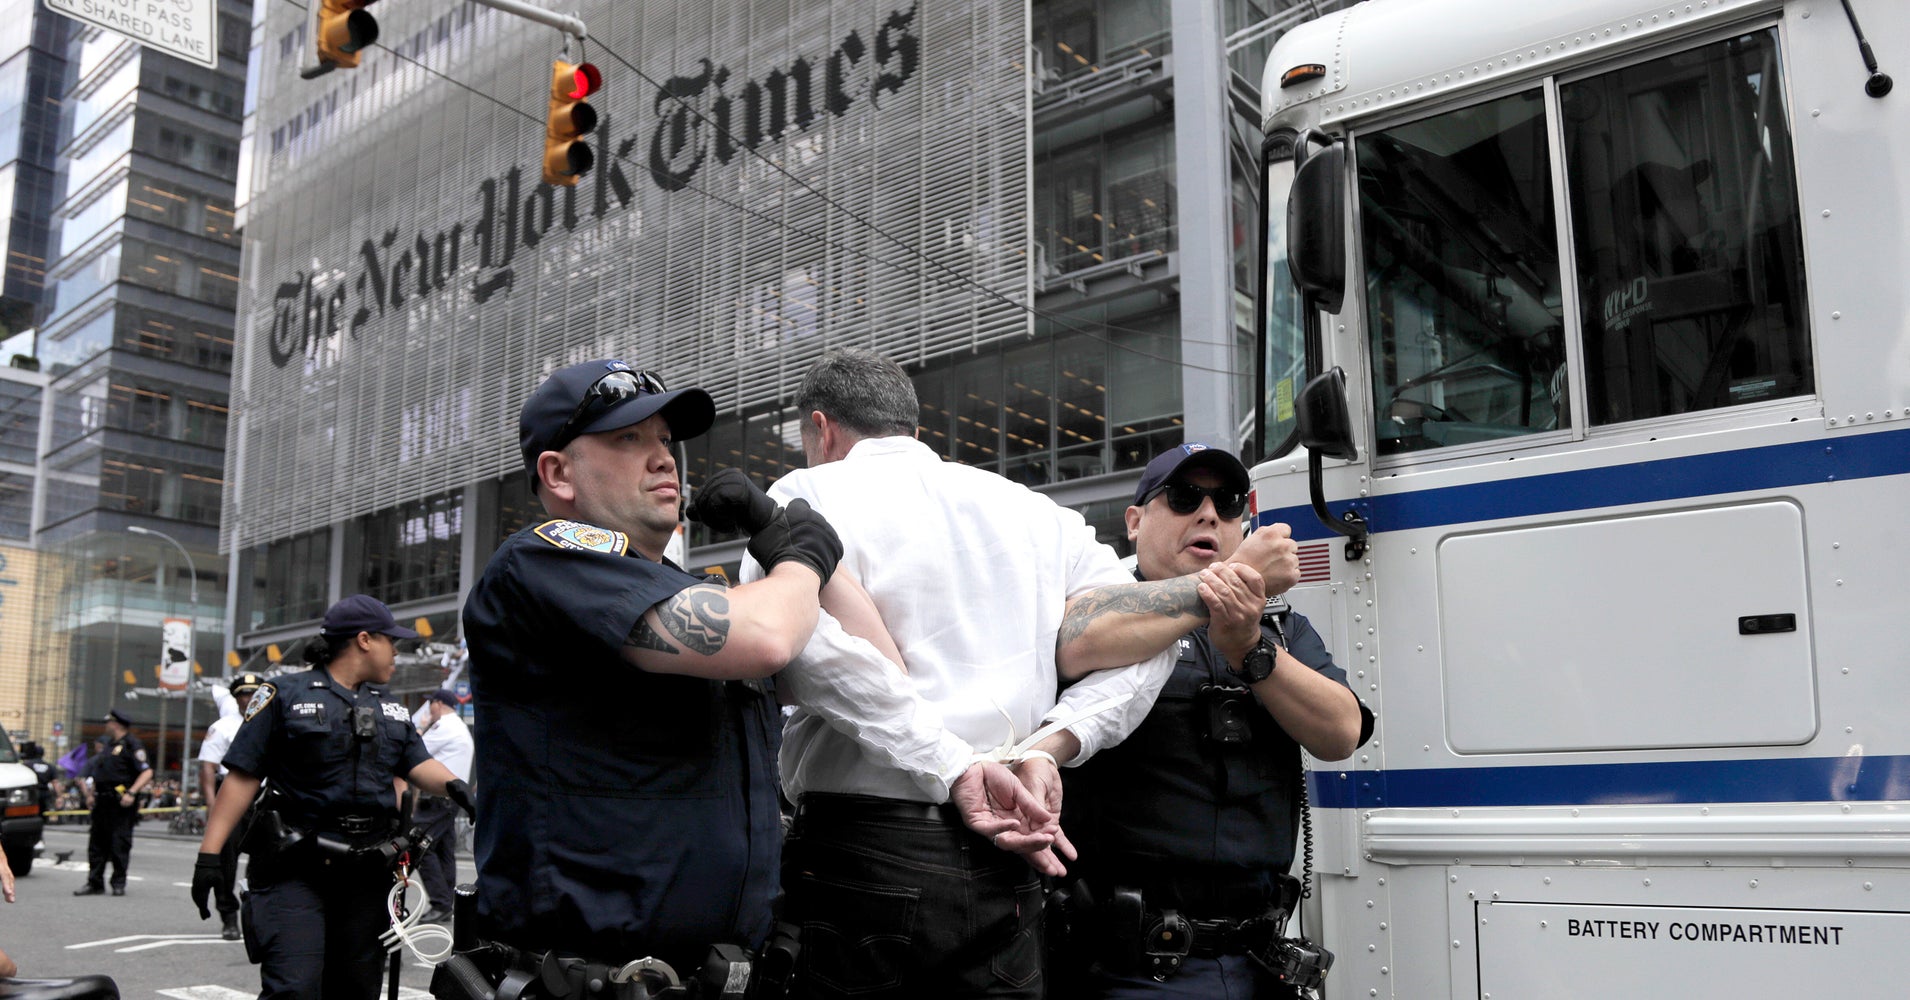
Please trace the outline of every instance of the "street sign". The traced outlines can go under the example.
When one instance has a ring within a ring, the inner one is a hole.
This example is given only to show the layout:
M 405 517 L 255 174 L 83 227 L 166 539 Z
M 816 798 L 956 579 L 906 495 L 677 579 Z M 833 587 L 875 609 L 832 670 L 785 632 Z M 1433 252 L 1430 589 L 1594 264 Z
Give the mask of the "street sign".
M 218 59 L 216 0 L 45 0 L 48 8 L 72 18 L 113 32 L 137 42 L 208 68 L 216 68 Z
M 62 734 L 64 729 L 63 722 L 59 721 L 56 721 L 51 724 L 51 732 L 56 736 Z

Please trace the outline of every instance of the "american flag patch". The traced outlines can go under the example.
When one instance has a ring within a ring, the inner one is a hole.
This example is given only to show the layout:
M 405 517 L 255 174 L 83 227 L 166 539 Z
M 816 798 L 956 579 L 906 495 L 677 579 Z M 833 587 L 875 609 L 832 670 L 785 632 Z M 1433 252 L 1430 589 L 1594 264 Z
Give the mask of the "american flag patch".
M 1298 559 L 1301 572 L 1300 584 L 1327 582 L 1330 578 L 1331 570 L 1331 559 L 1330 542 L 1309 543 L 1298 546 Z

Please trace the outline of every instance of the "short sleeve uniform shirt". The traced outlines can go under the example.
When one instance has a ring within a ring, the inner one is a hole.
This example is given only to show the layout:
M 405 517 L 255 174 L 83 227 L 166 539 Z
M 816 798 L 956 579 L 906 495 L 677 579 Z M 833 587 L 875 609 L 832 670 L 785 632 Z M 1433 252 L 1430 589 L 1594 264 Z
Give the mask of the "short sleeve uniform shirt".
M 622 658 L 625 641 L 648 608 L 701 581 L 673 566 L 639 557 L 620 533 L 561 519 L 521 531 L 500 545 L 466 602 L 464 618 L 474 699 L 478 816 L 475 843 L 480 914 L 487 932 L 510 944 L 620 962 L 650 954 L 695 968 L 713 943 L 759 944 L 767 935 L 780 851 L 780 826 L 774 757 L 780 721 L 764 685 L 644 672 Z

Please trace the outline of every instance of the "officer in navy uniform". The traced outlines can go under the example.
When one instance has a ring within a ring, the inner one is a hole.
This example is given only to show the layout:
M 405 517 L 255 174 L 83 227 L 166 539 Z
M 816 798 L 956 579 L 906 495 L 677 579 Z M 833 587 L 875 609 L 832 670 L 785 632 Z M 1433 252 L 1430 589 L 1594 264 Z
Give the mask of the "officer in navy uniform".
M 749 548 L 769 570 L 765 579 L 732 588 L 691 576 L 662 557 L 678 522 L 682 489 L 672 444 L 705 432 L 715 419 L 712 399 L 698 387 L 668 391 L 659 377 L 617 361 L 593 361 L 556 370 L 529 396 L 520 413 L 520 445 L 527 475 L 551 519 L 520 531 L 500 544 L 468 598 L 463 613 L 475 707 L 475 772 L 483 775 L 475 834 L 477 931 L 485 938 L 571 968 L 573 985 L 644 956 L 660 959 L 687 981 L 717 944 L 757 948 L 769 935 L 781 844 L 776 758 L 781 716 L 764 680 L 800 651 L 818 619 L 819 595 L 842 553 L 833 529 L 800 499 L 779 510 Z
M 105 717 L 108 743 L 97 761 L 88 766 L 94 782 L 86 792 L 91 813 L 88 849 L 89 873 L 86 883 L 73 894 L 79 896 L 104 894 L 105 866 L 111 860 L 111 891 L 114 896 L 124 896 L 134 825 L 138 820 L 137 797 L 154 778 L 143 742 L 130 732 L 131 720 L 115 708 Z
M 386 605 L 366 595 L 353 595 L 332 606 L 304 656 L 313 669 L 271 679 L 255 692 L 224 761 L 229 773 L 217 792 L 196 862 L 191 892 L 202 919 L 209 917 L 208 899 L 221 878 L 221 849 L 265 781 L 269 781 L 268 806 L 287 832 L 274 843 L 262 843 L 276 824 L 261 817 L 246 847 L 251 856 L 241 911 L 248 954 L 261 964 L 262 999 L 371 1000 L 379 994 L 385 952 L 378 938 L 386 930 L 399 812 L 394 779 L 401 778 L 472 809 L 470 789 L 427 753 L 406 709 L 378 688 L 393 677 L 397 641 L 418 635 L 396 623 Z
M 1212 619 L 1180 641 L 1180 659 L 1145 721 L 1125 741 L 1064 774 L 1065 822 L 1080 855 L 1068 901 L 1067 942 L 1055 942 L 1055 996 L 1108 998 L 1171 997 L 1271 1000 L 1295 995 L 1246 954 L 1265 949 L 1294 890 L 1281 885 L 1296 853 L 1302 792 L 1301 746 L 1321 760 L 1342 760 L 1370 736 L 1374 718 L 1351 690 L 1314 627 L 1297 612 L 1263 619 L 1268 594 L 1254 570 L 1226 562 L 1239 544 L 1250 479 L 1239 459 L 1223 451 L 1189 443 L 1159 455 L 1146 467 L 1125 521 L 1137 552 L 1137 578 L 1156 581 L 1200 571 L 1199 591 Z M 1156 962 L 1145 951 L 1176 951 L 1182 939 L 1192 945 L 1185 959 Z

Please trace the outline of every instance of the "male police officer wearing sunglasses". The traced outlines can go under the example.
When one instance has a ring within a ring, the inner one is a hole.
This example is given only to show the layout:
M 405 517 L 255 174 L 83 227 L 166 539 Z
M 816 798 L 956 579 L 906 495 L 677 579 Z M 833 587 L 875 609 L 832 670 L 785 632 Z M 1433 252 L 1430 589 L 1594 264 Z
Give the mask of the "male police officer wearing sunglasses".
M 557 370 L 530 395 L 520 414 L 520 445 L 527 475 L 551 519 L 516 533 L 498 548 L 467 600 L 463 616 L 475 705 L 479 811 L 476 835 L 478 933 L 520 950 L 519 961 L 482 969 L 490 976 L 538 974 L 542 996 L 566 996 L 648 957 L 688 981 L 717 944 L 755 948 L 769 936 L 781 841 L 774 747 L 781 719 L 763 681 L 801 649 L 818 621 L 819 594 L 842 554 L 833 529 L 801 500 L 776 511 L 749 551 L 770 570 L 762 581 L 730 588 L 688 575 L 661 555 L 677 526 L 681 485 L 672 444 L 705 432 L 715 419 L 712 399 L 698 387 L 668 392 L 658 377 L 616 361 L 593 361 Z
M 1322 760 L 1344 759 L 1371 734 L 1372 714 L 1356 699 L 1313 626 L 1300 614 L 1264 617 L 1267 586 L 1252 568 L 1227 562 L 1239 546 L 1250 481 L 1246 468 L 1231 454 L 1190 442 L 1157 456 L 1145 469 L 1125 521 L 1137 551 L 1137 579 L 1158 581 L 1197 572 L 1211 621 L 1180 641 L 1179 659 L 1146 720 L 1128 738 L 1065 775 L 1069 830 L 1080 851 L 1069 947 L 1053 970 L 1057 997 L 1240 997 L 1267 1000 L 1293 995 L 1247 957 L 1251 950 L 1263 961 L 1284 903 L 1281 879 L 1293 861 L 1300 806 L 1300 746 Z M 1190 944 L 1186 957 L 1162 963 L 1144 952 L 1171 952 Z

